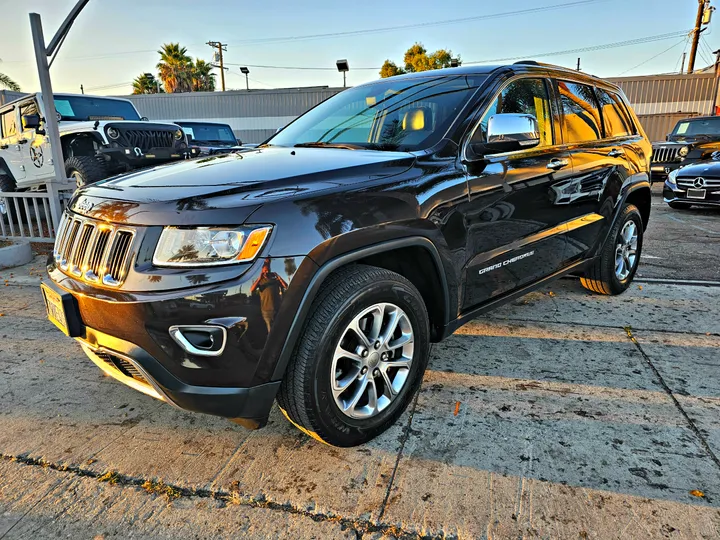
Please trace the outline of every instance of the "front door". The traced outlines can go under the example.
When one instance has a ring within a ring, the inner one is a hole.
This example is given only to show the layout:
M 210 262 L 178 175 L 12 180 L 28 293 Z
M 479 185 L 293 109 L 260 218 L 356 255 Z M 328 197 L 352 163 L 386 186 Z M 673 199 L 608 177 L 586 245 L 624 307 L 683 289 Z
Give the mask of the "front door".
M 21 141 L 18 114 L 18 108 L 14 107 L 0 113 L 0 155 L 8 164 L 12 175 L 18 183 L 26 177 L 26 163 L 24 158 L 27 153 L 24 143 L 26 141 Z
M 508 113 L 531 114 L 537 118 L 540 127 L 541 141 L 537 147 L 510 153 L 488 156 L 483 160 L 466 163 L 470 201 L 464 207 L 464 216 L 468 233 L 467 255 L 463 296 L 463 309 L 467 311 L 489 300 L 552 274 L 561 267 L 566 242 L 565 227 L 554 203 L 552 186 L 570 177 L 572 169 L 569 153 L 558 143 L 551 103 L 548 81 L 541 77 L 521 77 L 507 83 L 484 113 L 471 137 L 471 142 L 484 141 L 489 117 L 495 114 Z
M 29 169 L 28 176 L 34 179 L 38 182 L 52 178 L 54 175 L 49 139 L 44 132 L 44 122 L 39 128 L 27 128 L 23 123 L 21 136 L 27 141 L 28 158 L 27 167 Z M 32 100 L 20 104 L 20 123 L 26 115 L 40 115 L 36 100 Z

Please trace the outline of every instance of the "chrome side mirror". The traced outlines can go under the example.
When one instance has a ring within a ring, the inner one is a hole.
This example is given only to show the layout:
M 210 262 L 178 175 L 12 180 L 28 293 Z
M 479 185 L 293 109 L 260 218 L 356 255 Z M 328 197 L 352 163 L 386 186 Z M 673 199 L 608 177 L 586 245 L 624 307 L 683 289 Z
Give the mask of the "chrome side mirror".
M 514 151 L 531 148 L 539 145 L 541 140 L 539 125 L 535 116 L 526 114 L 503 113 L 490 116 L 488 123 L 486 141 L 472 144 L 471 149 L 476 155 L 494 154 Z

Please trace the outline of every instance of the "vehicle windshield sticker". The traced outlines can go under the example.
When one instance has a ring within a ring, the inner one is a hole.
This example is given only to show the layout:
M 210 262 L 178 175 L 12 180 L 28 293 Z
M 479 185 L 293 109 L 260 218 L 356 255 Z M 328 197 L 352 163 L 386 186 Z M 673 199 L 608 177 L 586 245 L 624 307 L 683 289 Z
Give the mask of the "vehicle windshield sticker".
M 55 99 L 55 105 L 56 111 L 65 117 L 74 117 L 74 111 L 69 101 L 65 100 Z
M 479 275 L 495 270 L 499 269 L 503 267 L 514 263 L 526 258 L 533 256 L 535 252 L 534 250 L 527 253 L 520 255 L 485 268 L 479 270 Z
M 687 122 L 680 124 L 678 127 L 677 134 L 685 134 L 687 131 L 689 127 L 689 122 Z

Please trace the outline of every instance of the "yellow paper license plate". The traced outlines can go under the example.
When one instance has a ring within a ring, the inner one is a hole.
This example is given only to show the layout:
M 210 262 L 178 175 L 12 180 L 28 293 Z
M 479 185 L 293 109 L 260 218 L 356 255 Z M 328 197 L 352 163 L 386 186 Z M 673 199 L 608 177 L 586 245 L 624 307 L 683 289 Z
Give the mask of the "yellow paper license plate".
M 62 331 L 69 336 L 67 320 L 61 296 L 51 289 L 43 284 L 41 284 L 41 288 L 45 302 L 48 319 L 52 322 Z

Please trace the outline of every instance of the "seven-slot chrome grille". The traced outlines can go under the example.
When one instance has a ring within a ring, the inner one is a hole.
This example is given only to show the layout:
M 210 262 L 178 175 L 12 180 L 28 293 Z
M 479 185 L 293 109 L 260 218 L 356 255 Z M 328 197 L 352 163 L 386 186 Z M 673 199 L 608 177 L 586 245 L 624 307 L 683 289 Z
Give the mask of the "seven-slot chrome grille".
M 677 145 L 673 146 L 663 146 L 653 147 L 652 162 L 658 163 L 673 162 L 677 162 L 681 161 L 680 157 L 678 153 L 681 147 L 682 146 Z
M 90 283 L 100 284 L 110 287 L 118 287 L 126 277 L 135 231 L 126 227 L 121 227 L 85 217 L 64 213 L 54 247 L 54 257 L 59 268 L 66 274 Z

